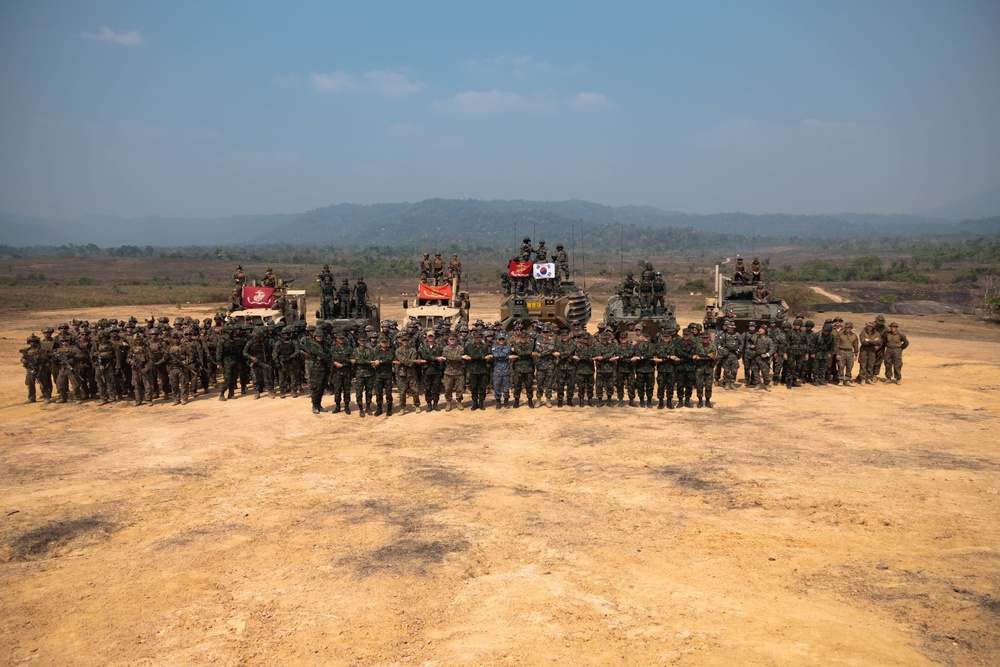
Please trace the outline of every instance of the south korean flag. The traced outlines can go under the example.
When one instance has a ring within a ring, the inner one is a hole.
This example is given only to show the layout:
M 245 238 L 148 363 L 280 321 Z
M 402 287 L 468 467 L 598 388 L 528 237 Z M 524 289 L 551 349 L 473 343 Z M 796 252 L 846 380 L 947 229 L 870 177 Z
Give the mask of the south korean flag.
M 541 279 L 553 279 L 555 276 L 555 263 L 535 263 L 533 266 L 533 276 L 536 280 Z

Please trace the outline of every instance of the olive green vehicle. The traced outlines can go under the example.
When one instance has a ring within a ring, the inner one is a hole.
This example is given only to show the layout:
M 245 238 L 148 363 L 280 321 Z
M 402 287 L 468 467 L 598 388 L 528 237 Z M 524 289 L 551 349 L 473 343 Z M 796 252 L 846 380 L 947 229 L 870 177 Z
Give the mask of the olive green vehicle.
M 784 320 L 789 307 L 785 301 L 772 295 L 762 300 L 754 298 L 755 285 L 732 280 L 721 275 L 717 264 L 716 269 L 716 294 L 706 300 L 706 310 L 703 323 L 706 329 L 721 330 L 724 321 L 729 320 L 734 322 L 737 332 L 746 332 L 751 321 L 758 323 L 775 320 L 779 322 Z
M 558 328 L 569 328 L 578 323 L 585 327 L 592 317 L 592 309 L 588 293 L 571 282 L 563 282 L 558 289 L 548 293 L 528 287 L 524 292 L 514 292 L 506 296 L 500 304 L 500 318 L 503 329 L 509 332 L 517 321 L 525 321 L 538 320 L 544 323 L 554 324 Z
M 657 334 L 661 328 L 670 322 L 675 322 L 675 304 L 666 304 L 662 307 L 653 308 L 640 306 L 639 297 L 616 294 L 610 297 L 605 308 L 604 321 L 617 332 L 626 331 L 639 324 L 652 335 Z

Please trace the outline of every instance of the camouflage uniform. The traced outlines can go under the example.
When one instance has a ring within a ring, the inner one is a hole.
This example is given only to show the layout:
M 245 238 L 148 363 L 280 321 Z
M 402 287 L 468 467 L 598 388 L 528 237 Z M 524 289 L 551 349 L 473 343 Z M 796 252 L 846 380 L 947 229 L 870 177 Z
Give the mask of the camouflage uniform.
M 826 378 L 826 373 L 830 365 L 830 359 L 835 353 L 837 341 L 833 333 L 833 326 L 824 324 L 823 329 L 815 339 L 814 345 L 815 355 L 813 366 L 813 382 L 817 385 L 824 385 L 827 383 Z
M 873 384 L 877 381 L 876 358 L 876 353 L 881 350 L 883 342 L 882 336 L 875 331 L 874 323 L 869 322 L 865 328 L 859 338 L 860 349 L 858 362 L 859 364 L 859 381 L 868 384 Z
M 459 345 L 457 337 L 452 333 L 447 344 L 442 350 L 442 356 L 446 358 L 442 383 L 444 391 L 444 396 L 447 403 L 446 411 L 450 411 L 453 406 L 453 400 L 457 401 L 458 410 L 464 409 L 462 402 L 465 382 L 465 362 L 463 358 L 465 353 L 463 347 Z
M 761 326 L 755 341 L 755 347 L 753 361 L 755 368 L 755 373 L 762 383 L 756 387 L 770 392 L 771 374 L 771 358 L 774 352 L 774 347 L 773 340 L 768 336 L 766 327 Z
M 588 405 L 593 405 L 594 383 L 594 358 L 597 354 L 596 348 L 591 346 L 591 338 L 589 333 L 583 332 L 579 336 L 574 358 L 577 367 L 576 380 L 576 389 L 579 406 L 583 406 L 585 397 Z
M 223 382 L 220 393 L 219 400 L 225 401 L 233 397 L 239 372 L 239 367 L 242 356 L 242 344 L 236 339 L 232 327 L 226 327 L 226 337 L 220 341 L 216 348 L 216 362 L 222 370 Z
M 648 334 L 644 333 L 640 337 L 639 342 L 632 347 L 631 357 L 635 370 L 635 387 L 639 399 L 640 407 L 651 408 L 654 389 L 656 349 L 648 338 Z
M 706 406 L 710 408 L 715 407 L 711 400 L 713 389 L 713 369 L 715 362 L 716 350 L 711 341 L 711 335 L 707 330 L 701 334 L 701 338 L 695 345 L 695 373 L 694 380 L 698 400 L 697 407 Z
M 39 380 L 39 365 L 38 361 L 42 354 L 40 346 L 40 339 L 33 335 L 27 338 L 28 347 L 20 350 L 22 364 L 25 368 L 25 384 L 28 390 L 28 402 L 35 403 L 37 399 L 36 388 L 36 384 Z
M 374 381 L 374 367 L 372 363 L 377 358 L 374 350 L 367 345 L 367 338 L 361 338 L 358 342 L 358 347 L 351 351 L 351 360 L 355 374 L 355 396 L 359 411 L 359 416 L 363 418 L 366 414 L 366 410 L 370 412 Z
M 674 325 L 668 325 L 661 330 L 658 340 L 652 344 L 654 357 L 660 360 L 656 365 L 656 376 L 658 409 L 663 409 L 666 401 L 671 410 L 674 406 L 672 400 L 676 383 L 676 364 L 669 359 L 671 345 L 676 336 L 676 329 Z
M 575 341 L 570 336 L 567 330 L 559 340 L 555 341 L 555 346 L 558 353 L 555 372 L 555 383 L 557 406 L 563 407 L 564 393 L 572 407 L 576 380 L 576 363 L 572 358 L 575 353 L 576 347 Z
M 513 362 L 513 375 L 512 380 L 514 399 L 514 409 L 519 407 L 522 390 L 526 393 L 529 406 L 534 408 L 533 395 L 534 369 L 534 361 L 531 355 L 534 349 L 534 344 L 527 336 L 526 332 L 522 331 L 518 340 L 512 344 L 512 353 L 518 357 Z
M 320 328 L 316 328 L 312 337 L 307 340 L 302 341 L 300 349 L 309 357 L 309 374 L 308 378 L 312 411 L 315 415 L 323 411 L 322 400 L 326 387 L 331 361 L 331 357 L 324 344 L 325 332 Z
M 535 359 L 536 381 L 539 404 L 543 405 L 546 400 L 551 404 L 552 392 L 555 370 L 555 360 L 558 358 L 552 355 L 556 350 L 556 340 L 549 334 L 550 330 L 546 328 L 541 336 L 536 339 L 532 355 Z
M 379 338 L 378 346 L 373 349 L 374 361 L 379 363 L 374 368 L 374 379 L 373 386 L 376 403 L 375 417 L 381 415 L 383 410 L 383 403 L 385 403 L 387 416 L 392 416 L 393 398 L 392 394 L 393 376 L 393 362 L 395 358 L 395 352 L 389 345 L 390 339 L 384 336 Z
M 889 332 L 884 336 L 885 344 L 885 356 L 886 376 L 888 380 L 900 384 L 901 380 L 902 352 L 908 347 L 909 342 L 905 334 L 898 331 L 898 324 L 894 322 L 889 324 Z
M 595 391 L 597 399 L 597 407 L 605 406 L 604 398 L 607 397 L 607 405 L 611 405 L 614 398 L 614 381 L 616 369 L 618 348 L 612 343 L 610 331 L 605 331 L 594 349 L 596 366 L 596 372 Z
M 851 331 L 853 327 L 852 323 L 845 323 L 843 332 L 837 334 L 837 347 L 836 351 L 837 369 L 837 376 L 836 381 L 846 386 L 853 386 L 852 377 L 855 356 L 860 352 L 860 344 L 859 337 Z
M 420 350 L 420 357 L 426 362 L 423 366 L 424 385 L 427 410 L 437 410 L 441 391 L 443 368 L 444 362 L 439 360 L 443 355 L 443 347 L 436 342 L 436 337 L 431 337 L 429 333 L 427 341 Z
M 675 338 L 670 347 L 670 354 L 676 364 L 676 373 L 678 402 L 678 407 L 693 407 L 690 400 L 694 390 L 695 361 L 693 357 L 697 352 L 696 344 L 692 338 L 693 333 L 688 327 L 680 338 Z M 680 403 L 683 395 L 684 402 Z
M 243 356 L 252 369 L 255 398 L 259 399 L 262 391 L 272 385 L 271 375 L 273 367 L 270 361 L 270 350 L 264 338 L 263 328 L 259 327 L 244 347 Z M 276 398 L 272 390 L 271 397 Z
M 417 377 L 417 366 L 416 362 L 419 358 L 419 353 L 411 343 L 410 339 L 401 333 L 398 338 L 401 342 L 395 351 L 396 380 L 399 392 L 401 412 L 405 413 L 407 397 L 412 396 L 414 407 L 419 409 L 420 405 Z

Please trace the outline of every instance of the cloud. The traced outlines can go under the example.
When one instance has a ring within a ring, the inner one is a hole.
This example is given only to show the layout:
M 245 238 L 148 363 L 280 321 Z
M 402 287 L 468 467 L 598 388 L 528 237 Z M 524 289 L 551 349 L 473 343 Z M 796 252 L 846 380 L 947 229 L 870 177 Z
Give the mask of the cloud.
M 412 81 L 404 74 L 392 71 L 377 70 L 366 72 L 364 76 L 371 89 L 387 97 L 396 97 L 416 94 L 427 87 L 422 81 Z
M 553 105 L 549 102 L 538 100 L 533 101 L 513 92 L 502 91 L 494 89 L 490 91 L 468 91 L 459 93 L 447 100 L 435 100 L 432 104 L 432 109 L 438 112 L 470 116 L 485 116 L 517 111 L 548 113 L 554 111 Z
M 386 129 L 386 135 L 392 137 L 398 137 L 413 136 L 418 134 L 422 131 L 422 127 L 418 124 L 405 122 L 394 124 Z
M 607 96 L 601 93 L 591 92 L 581 92 L 569 100 L 568 105 L 570 108 L 582 110 L 601 110 L 610 108 L 614 105 Z
M 94 39 L 104 41 L 108 41 L 127 46 L 139 46 L 144 44 L 144 40 L 140 32 L 135 30 L 116 32 L 107 26 L 101 26 L 100 30 L 96 33 L 86 32 L 81 33 L 81 36 L 88 39 Z
M 347 73 L 340 71 L 329 74 L 322 74 L 314 73 L 310 75 L 310 83 L 315 91 L 322 93 L 336 93 L 356 89 L 358 85 L 353 76 Z

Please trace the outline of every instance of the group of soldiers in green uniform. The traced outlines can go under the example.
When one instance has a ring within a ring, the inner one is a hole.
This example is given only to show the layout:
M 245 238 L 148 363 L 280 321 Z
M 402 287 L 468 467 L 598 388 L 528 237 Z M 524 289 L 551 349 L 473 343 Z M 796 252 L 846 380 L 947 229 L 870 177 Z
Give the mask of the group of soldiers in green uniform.
M 829 384 L 851 387 L 860 384 L 876 384 L 884 363 L 886 381 L 901 384 L 902 352 L 910 343 L 894 321 L 886 325 L 883 314 L 866 324 L 860 334 L 854 332 L 854 324 L 838 317 L 825 321 L 817 332 L 813 320 L 804 320 L 801 315 L 792 321 L 757 323 L 751 321 L 748 332 L 736 333 L 734 323 L 728 319 L 714 341 L 719 353 L 714 375 L 716 385 L 728 389 L 736 389 L 736 379 L 742 362 L 746 386 L 769 391 L 772 383 L 783 383 L 788 389 L 808 383 L 818 387 Z M 857 375 L 853 370 L 857 362 Z
M 339 287 L 329 265 L 323 265 L 321 272 L 315 277 L 321 291 L 321 312 L 323 319 L 356 318 L 367 318 L 369 309 L 368 298 L 368 287 L 363 276 L 359 275 L 352 289 L 347 278 L 343 278 Z
M 652 263 L 647 261 L 638 281 L 634 277 L 634 272 L 628 272 L 618 288 L 617 293 L 621 300 L 625 316 L 638 314 L 658 316 L 666 313 L 666 283 L 661 272 L 653 270 Z

